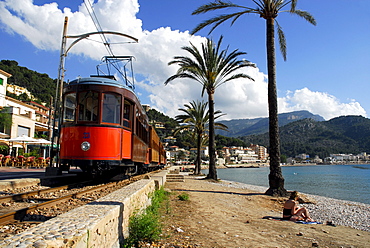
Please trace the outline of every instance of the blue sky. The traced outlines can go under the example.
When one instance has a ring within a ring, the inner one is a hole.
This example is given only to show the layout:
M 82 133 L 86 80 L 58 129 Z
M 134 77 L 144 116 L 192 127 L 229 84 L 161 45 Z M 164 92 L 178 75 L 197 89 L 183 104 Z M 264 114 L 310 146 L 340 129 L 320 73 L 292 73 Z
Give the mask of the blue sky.
M 226 84 L 217 89 L 215 98 L 216 108 L 227 114 L 224 119 L 251 118 L 267 116 L 267 97 L 265 35 L 265 21 L 254 14 L 241 17 L 232 27 L 229 22 L 219 26 L 209 37 L 207 28 L 193 36 L 188 34 L 199 22 L 224 12 L 217 12 L 195 16 L 190 13 L 201 5 L 210 2 L 197 0 L 102 0 L 98 1 L 84 0 L 92 4 L 103 30 L 117 31 L 131 35 L 139 39 L 139 44 L 111 45 L 115 55 L 135 55 L 134 69 L 136 73 L 136 91 L 141 101 L 173 117 L 180 112 L 177 110 L 190 101 L 201 98 L 199 85 L 194 82 L 177 80 L 164 87 L 163 82 L 176 71 L 177 67 L 166 64 L 178 55 L 187 55 L 180 47 L 189 45 L 189 41 L 198 45 L 206 36 L 217 40 L 222 33 L 224 37 L 223 45 L 246 52 L 244 58 L 256 64 L 258 68 L 244 71 L 254 78 L 255 82 L 243 80 Z M 285 63 L 277 47 L 277 82 L 279 101 L 279 113 L 297 110 L 307 110 L 328 119 L 343 115 L 362 115 L 368 117 L 370 106 L 367 87 L 370 81 L 369 65 L 370 49 L 370 0 L 299 0 L 297 8 L 311 13 L 317 21 L 317 26 L 313 26 L 301 18 L 282 12 L 277 19 L 286 34 L 288 57 Z M 97 31 L 94 26 L 82 0 L 53 1 L 41 0 L 0 0 L 0 59 L 16 60 L 20 65 L 39 72 L 48 74 L 53 78 L 57 78 L 62 29 L 64 16 L 69 16 L 68 35 Z M 95 68 L 102 56 L 107 55 L 103 44 L 91 41 L 83 41 L 71 49 L 66 61 L 66 79 L 71 80 L 79 76 L 88 76 L 95 73 Z M 236 0 L 232 2 L 251 7 L 255 4 L 250 0 Z M 110 42 L 124 42 L 120 37 L 109 37 Z

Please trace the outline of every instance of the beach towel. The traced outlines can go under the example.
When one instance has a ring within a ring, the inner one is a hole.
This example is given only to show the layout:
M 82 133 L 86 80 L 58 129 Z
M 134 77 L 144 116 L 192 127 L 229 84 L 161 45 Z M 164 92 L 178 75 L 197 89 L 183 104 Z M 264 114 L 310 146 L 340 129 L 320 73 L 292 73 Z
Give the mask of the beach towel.
M 323 223 L 315 221 L 297 221 L 294 223 L 303 224 L 323 224 Z
M 280 221 L 291 221 L 289 220 L 284 220 L 284 219 L 280 217 L 268 216 L 264 216 L 263 219 L 266 219 Z M 306 222 L 308 221 L 297 221 L 294 223 L 303 224 L 323 224 L 323 223 L 316 221 Z

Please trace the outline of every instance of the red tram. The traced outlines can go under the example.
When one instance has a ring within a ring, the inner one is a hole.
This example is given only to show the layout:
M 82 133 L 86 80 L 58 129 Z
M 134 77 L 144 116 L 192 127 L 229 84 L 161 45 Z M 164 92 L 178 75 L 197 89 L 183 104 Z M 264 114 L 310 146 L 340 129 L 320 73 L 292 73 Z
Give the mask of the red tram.
M 63 113 L 60 134 L 60 166 L 62 170 L 69 170 L 70 166 L 79 166 L 84 172 L 94 175 L 100 175 L 105 172 L 120 169 L 128 173 L 132 173 L 156 169 L 165 165 L 166 161 L 166 156 L 164 148 L 154 128 L 149 125 L 146 113 L 132 89 L 111 77 L 97 76 L 86 78 L 79 78 L 66 84 L 63 91 Z

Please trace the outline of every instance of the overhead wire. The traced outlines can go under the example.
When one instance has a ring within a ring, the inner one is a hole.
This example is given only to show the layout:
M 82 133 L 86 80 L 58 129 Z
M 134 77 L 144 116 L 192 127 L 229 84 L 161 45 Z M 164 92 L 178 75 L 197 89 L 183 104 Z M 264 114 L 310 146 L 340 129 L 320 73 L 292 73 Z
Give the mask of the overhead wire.
M 96 28 L 98 32 L 101 32 L 100 35 L 102 41 L 111 57 L 116 58 L 116 57 L 113 52 L 110 45 L 113 44 L 122 44 L 121 42 L 119 43 L 110 43 L 102 31 L 103 31 L 95 12 L 92 3 L 88 0 L 84 0 L 84 4 Z M 121 69 L 116 65 L 117 61 L 109 63 L 109 64 L 114 67 L 121 76 L 125 79 L 126 83 L 126 84 L 131 81 L 127 78 L 127 77 L 126 73 L 123 73 Z M 134 82 L 131 82 L 132 87 L 134 88 Z M 131 70 L 133 74 L 133 72 L 132 65 L 131 66 Z M 126 65 L 124 65 L 125 69 Z M 96 41 L 94 42 L 99 42 L 97 41 Z M 126 42 L 125 42 L 123 43 L 128 43 Z
M 92 4 L 90 1 L 91 0 L 84 0 L 84 3 L 87 10 L 98 32 L 102 32 L 102 28 L 96 15 Z M 104 45 L 110 55 L 114 57 L 115 56 L 106 37 L 103 33 L 101 33 L 100 36 Z M 88 4 L 86 3 L 87 1 L 88 3 Z M 89 7 L 88 5 L 89 3 Z M 91 8 L 91 12 L 90 10 Z

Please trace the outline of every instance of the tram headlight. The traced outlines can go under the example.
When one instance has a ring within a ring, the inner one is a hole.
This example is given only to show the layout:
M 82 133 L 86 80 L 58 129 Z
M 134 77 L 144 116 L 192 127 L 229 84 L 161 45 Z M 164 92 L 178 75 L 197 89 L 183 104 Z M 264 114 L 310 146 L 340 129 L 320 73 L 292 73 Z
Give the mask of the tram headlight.
M 81 143 L 81 149 L 84 151 L 88 151 L 89 150 L 91 146 L 89 142 L 85 141 Z

